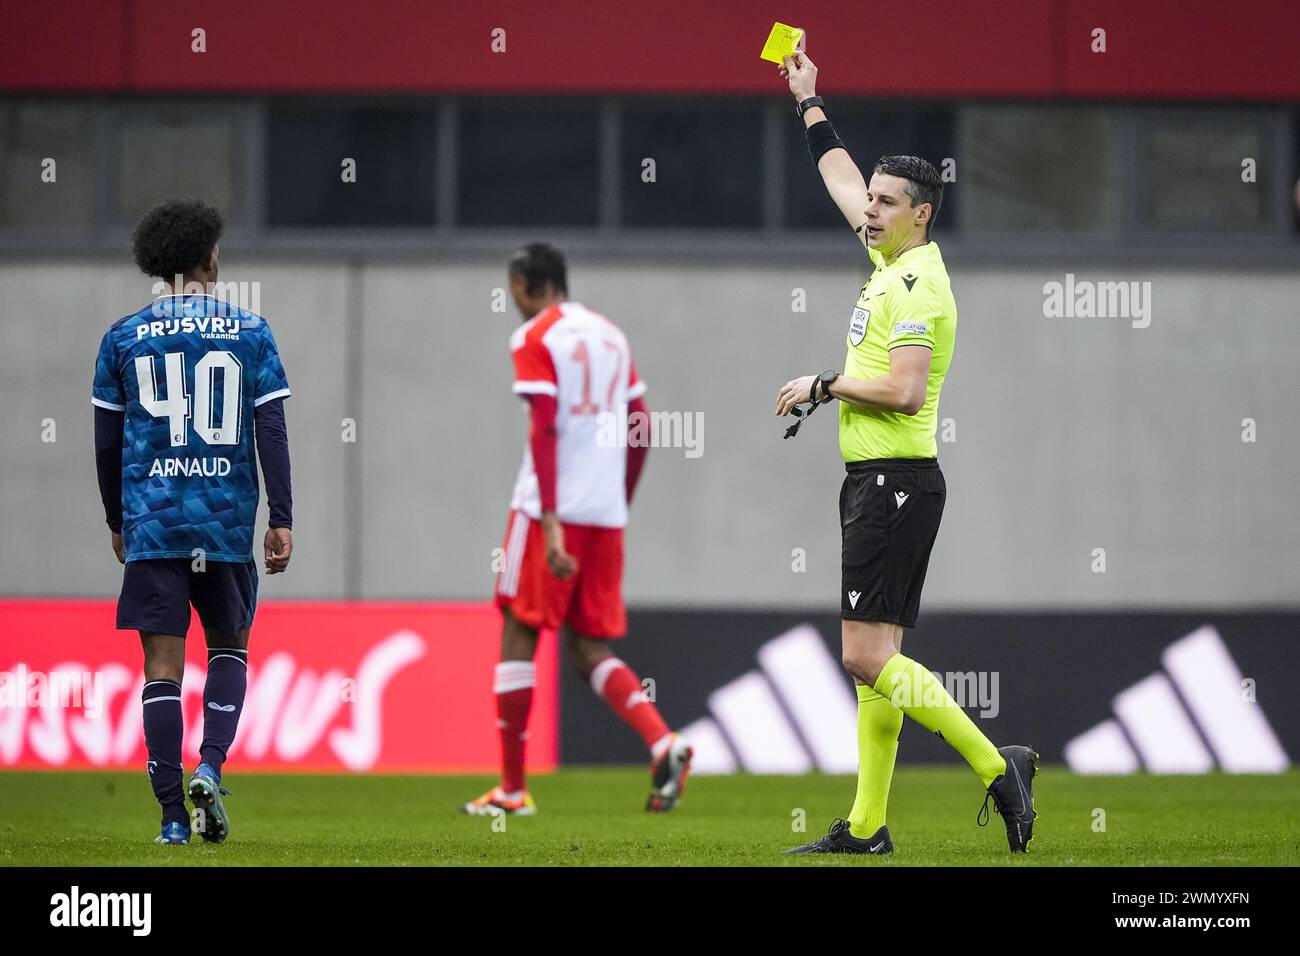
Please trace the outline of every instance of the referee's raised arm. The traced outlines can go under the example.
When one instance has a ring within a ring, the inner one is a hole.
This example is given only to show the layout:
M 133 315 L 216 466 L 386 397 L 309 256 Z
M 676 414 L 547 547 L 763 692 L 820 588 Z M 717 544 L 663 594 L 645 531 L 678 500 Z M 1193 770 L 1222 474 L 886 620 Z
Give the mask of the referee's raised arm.
M 797 104 L 796 108 L 804 123 L 810 154 L 832 199 L 855 232 L 861 228 L 866 218 L 864 211 L 868 201 L 868 187 L 863 176 L 829 121 L 815 90 L 817 68 L 804 51 L 797 51 L 791 56 L 785 57 L 783 65 L 778 68 L 782 77 L 786 79 Z

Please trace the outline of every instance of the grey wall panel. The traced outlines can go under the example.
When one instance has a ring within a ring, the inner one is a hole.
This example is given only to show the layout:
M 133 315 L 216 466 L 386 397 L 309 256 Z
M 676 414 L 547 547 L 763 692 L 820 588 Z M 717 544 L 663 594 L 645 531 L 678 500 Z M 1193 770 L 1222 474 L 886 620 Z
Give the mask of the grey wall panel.
M 8 344 L 0 352 L 0 389 L 5 413 L 0 416 L 0 458 L 3 462 L 0 493 L 0 591 L 12 594 L 82 594 L 115 593 L 120 583 L 120 567 L 113 555 L 95 480 L 92 407 L 89 400 L 98 346 L 110 322 L 149 301 L 149 284 L 134 282 L 128 270 L 88 264 L 27 263 L 0 268 L 0 299 L 4 304 L 3 327 Z M 48 418 L 56 422 L 55 442 L 42 442 L 42 421 Z
M 111 551 L 95 480 L 90 393 L 97 347 L 106 328 L 115 319 L 149 303 L 150 281 L 126 266 L 28 263 L 0 266 L 0 287 L 5 305 L 4 326 L 14 345 L 0 352 L 0 386 L 7 411 L 0 419 L 3 478 L 0 494 L 0 594 L 111 595 L 120 587 L 121 571 Z M 286 404 L 295 479 L 295 553 L 290 574 L 262 580 L 262 596 L 331 596 L 340 592 L 344 570 L 342 451 L 339 440 L 340 385 L 346 377 L 342 271 L 334 267 L 264 266 L 257 270 L 262 306 L 281 347 L 294 396 Z M 57 442 L 41 443 L 41 421 L 48 417 L 57 420 Z M 267 512 L 261 505 L 254 551 L 258 554 Z
M 1128 319 L 1044 318 L 1042 283 L 1064 278 L 1061 272 L 953 273 L 961 315 L 955 364 L 944 394 L 942 414 L 956 418 L 958 442 L 940 449 L 950 480 L 950 502 L 936 555 L 931 600 L 954 606 L 1012 603 L 1071 605 L 1261 603 L 1293 604 L 1298 600 L 1296 530 L 1300 499 L 1290 488 L 1300 457 L 1293 411 L 1300 406 L 1300 386 L 1285 366 L 1297 340 L 1294 303 L 1300 291 L 1296 278 L 1221 272 L 1198 275 L 1171 273 L 1097 277 L 1151 280 L 1154 310 L 1149 328 L 1134 328 Z M 1241 421 L 1248 417 L 1258 420 L 1258 441 L 1243 443 Z M 1107 571 L 1100 575 L 1091 569 L 1093 548 L 1105 548 Z
M 262 577 L 260 597 L 341 597 L 351 557 L 348 550 L 348 498 L 346 491 L 345 447 L 341 439 L 341 420 L 347 416 L 348 381 L 354 374 L 349 347 L 346 271 L 336 266 L 307 266 L 275 264 L 248 270 L 261 281 L 261 306 L 277 340 L 293 394 L 285 403 L 294 485 L 294 556 L 286 574 Z M 267 512 L 263 494 L 253 548 L 260 565 Z
M 492 311 L 493 290 L 505 285 L 504 267 L 492 265 L 367 268 L 362 281 L 361 410 L 359 417 L 360 495 L 363 517 L 359 555 L 361 592 L 370 597 L 433 597 L 485 599 L 492 590 L 492 549 L 501 546 L 511 489 L 523 445 L 526 419 L 509 389 L 512 374 L 507 342 L 518 317 Z
M 950 497 L 927 585 L 927 608 L 1299 605 L 1300 496 L 1292 489 L 1300 466 L 1300 383 L 1291 368 L 1300 348 L 1300 277 L 1278 271 L 1145 269 L 1133 275 L 1071 267 L 973 271 L 950 262 L 960 314 L 957 350 L 939 413 L 955 422 L 956 441 L 939 445 Z M 501 545 L 510 491 L 525 439 L 526 419 L 509 389 L 508 337 L 520 318 L 492 311 L 493 291 L 506 285 L 502 260 L 316 262 L 304 268 L 287 259 L 258 265 L 264 307 L 280 342 L 295 393 L 288 406 L 294 455 L 297 553 L 293 573 L 266 585 L 264 595 L 483 598 L 491 592 L 491 550 Z M 792 376 L 842 364 L 846 322 L 864 275 L 850 268 L 638 264 L 604 260 L 571 263 L 572 296 L 620 323 L 630 337 L 652 410 L 703 415 L 702 456 L 688 458 L 683 448 L 653 448 L 628 532 L 627 595 L 631 604 L 824 607 L 838 601 L 839 536 L 835 503 L 841 477 L 833 408 L 825 408 L 790 442 L 771 413 L 778 387 Z M 95 347 L 107 321 L 142 302 L 148 286 L 127 269 L 68 262 L 0 264 L 12 348 L 0 357 L 3 382 L 0 592 L 110 594 L 117 588 L 94 486 L 87 396 Z M 1046 318 L 1042 284 L 1062 280 L 1068 270 L 1081 279 L 1151 281 L 1153 312 L 1149 329 L 1123 318 Z M 43 417 L 59 422 L 58 443 L 40 443 Z M 357 443 L 341 441 L 340 421 L 357 418 Z M 1241 441 L 1242 418 L 1257 420 L 1257 442 Z M 1105 548 L 1107 571 L 1093 573 L 1092 549 Z M 793 290 L 805 290 L 807 312 L 791 312 Z M 804 549 L 806 572 L 791 570 L 795 548 Z
M 628 596 L 634 603 L 764 604 L 833 601 L 838 590 L 839 532 L 836 501 L 843 470 L 836 447 L 834 409 L 824 408 L 789 442 L 780 438 L 787 422 L 773 416 L 777 391 L 790 377 L 842 364 L 844 330 L 861 281 L 855 275 L 828 271 L 778 272 L 734 266 L 679 268 L 668 274 L 655 268 L 583 273 L 576 296 L 608 314 L 630 334 L 640 373 L 648 383 L 647 402 L 651 409 L 703 417 L 700 457 L 688 457 L 686 448 L 652 448 L 629 529 Z M 805 294 L 807 312 L 793 312 L 790 305 L 796 288 Z M 806 572 L 792 571 L 792 551 L 803 549 Z

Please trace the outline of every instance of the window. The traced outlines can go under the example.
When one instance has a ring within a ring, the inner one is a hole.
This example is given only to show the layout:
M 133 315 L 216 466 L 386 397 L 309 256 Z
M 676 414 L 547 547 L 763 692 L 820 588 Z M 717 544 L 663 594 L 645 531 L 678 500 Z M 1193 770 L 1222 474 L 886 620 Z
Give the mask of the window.
M 1113 174 L 1112 153 L 1114 146 L 1113 111 L 1102 107 L 997 105 L 969 107 L 957 178 L 964 186 L 964 213 L 975 230 L 998 232 L 1104 232 L 1116 230 L 1120 222 L 1121 189 Z
M 86 228 L 92 219 L 88 145 L 89 110 L 85 105 L 36 101 L 0 101 L 0 227 L 36 230 Z M 54 182 L 44 181 L 45 169 L 51 169 Z M 54 160 L 52 168 L 45 162 Z
M 124 113 L 118 133 L 118 157 L 113 213 L 120 222 L 133 223 L 158 202 L 171 198 L 199 198 L 220 209 L 231 222 L 238 222 L 243 216 L 244 163 L 240 136 L 243 125 L 237 116 L 217 111 L 206 116 L 202 108 L 178 107 L 168 104 L 153 110 L 129 107 Z
M 664 226 L 711 228 L 753 228 L 761 225 L 763 192 L 762 113 L 757 107 L 730 107 L 713 103 L 690 107 L 649 107 L 628 104 L 622 111 L 618 176 L 622 210 L 621 223 L 625 228 Z
M 711 255 L 775 259 L 800 242 L 803 256 L 834 251 L 847 231 L 808 156 L 801 125 L 786 97 L 490 96 L 52 97 L 35 95 L 0 97 L 0 253 L 116 251 L 144 212 L 167 197 L 200 197 L 222 209 L 239 241 L 255 248 L 383 255 L 409 249 L 479 251 L 488 243 L 550 237 L 585 249 L 666 257 L 703 249 Z M 1300 107 L 1276 104 L 917 101 L 835 97 L 828 112 L 866 177 L 881 154 L 918 155 L 935 164 L 946 186 L 934 236 L 967 257 L 1034 260 L 1063 250 L 1072 255 L 1259 259 L 1280 263 L 1300 249 Z M 1206 229 L 1233 237 L 1229 243 L 1205 243 Z
M 594 105 L 525 104 L 477 101 L 459 106 L 458 195 L 457 224 L 468 226 L 524 226 L 537 225 L 592 226 L 598 224 L 599 180 L 598 116 Z
M 1292 209 L 1293 222 L 1296 231 L 1300 231 L 1300 111 L 1292 117 L 1292 146 L 1296 151 L 1287 181 L 1287 194 L 1293 202 Z
M 343 107 L 296 103 L 276 103 L 269 112 L 266 148 L 267 217 L 269 225 L 289 227 L 406 226 L 432 226 L 435 220 L 437 141 L 437 115 L 433 105 L 416 108 L 388 106 Z M 346 159 L 354 161 L 354 181 L 344 181 Z
M 1273 220 L 1269 206 L 1271 157 L 1268 137 L 1260 123 L 1208 112 L 1178 112 L 1145 129 L 1139 159 L 1142 177 L 1144 214 L 1156 229 L 1187 231 L 1212 228 L 1217 232 L 1267 228 Z M 1243 181 L 1243 161 L 1254 159 L 1254 182 Z

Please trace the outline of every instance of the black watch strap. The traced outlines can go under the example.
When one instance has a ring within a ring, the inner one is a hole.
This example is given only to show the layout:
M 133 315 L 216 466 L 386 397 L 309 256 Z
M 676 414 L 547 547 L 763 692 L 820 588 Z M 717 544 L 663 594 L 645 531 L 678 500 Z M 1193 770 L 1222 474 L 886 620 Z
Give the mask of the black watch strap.
M 806 110 L 815 107 L 824 107 L 824 101 L 822 97 L 818 96 L 814 96 L 805 99 L 797 104 L 796 110 L 797 116 L 802 117 Z
M 818 381 L 822 384 L 823 402 L 829 402 L 832 398 L 829 387 L 840 375 L 835 369 L 829 369 L 818 375 Z

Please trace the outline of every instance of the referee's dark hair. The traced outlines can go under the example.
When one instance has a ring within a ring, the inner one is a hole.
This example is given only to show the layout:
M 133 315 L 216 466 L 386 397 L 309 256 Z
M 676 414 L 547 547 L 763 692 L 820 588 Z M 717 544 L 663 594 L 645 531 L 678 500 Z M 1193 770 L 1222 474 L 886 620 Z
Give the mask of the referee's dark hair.
M 134 230 L 132 241 L 135 262 L 145 275 L 170 280 L 177 275 L 188 276 L 208 261 L 224 229 L 225 221 L 219 210 L 199 200 L 170 199 L 153 207 L 141 220 Z
M 533 242 L 524 246 L 513 255 L 509 263 L 509 275 L 520 275 L 525 281 L 527 295 L 536 297 L 544 294 L 548 283 L 560 294 L 567 294 L 567 270 L 563 255 L 555 247 L 543 242 Z
M 910 181 L 906 191 L 911 200 L 912 208 L 924 203 L 932 204 L 932 212 L 926 227 L 926 240 L 930 238 L 930 231 L 939 212 L 943 195 L 943 182 L 936 168 L 925 159 L 914 156 L 895 155 L 881 157 L 874 168 L 874 172 L 903 178 Z

